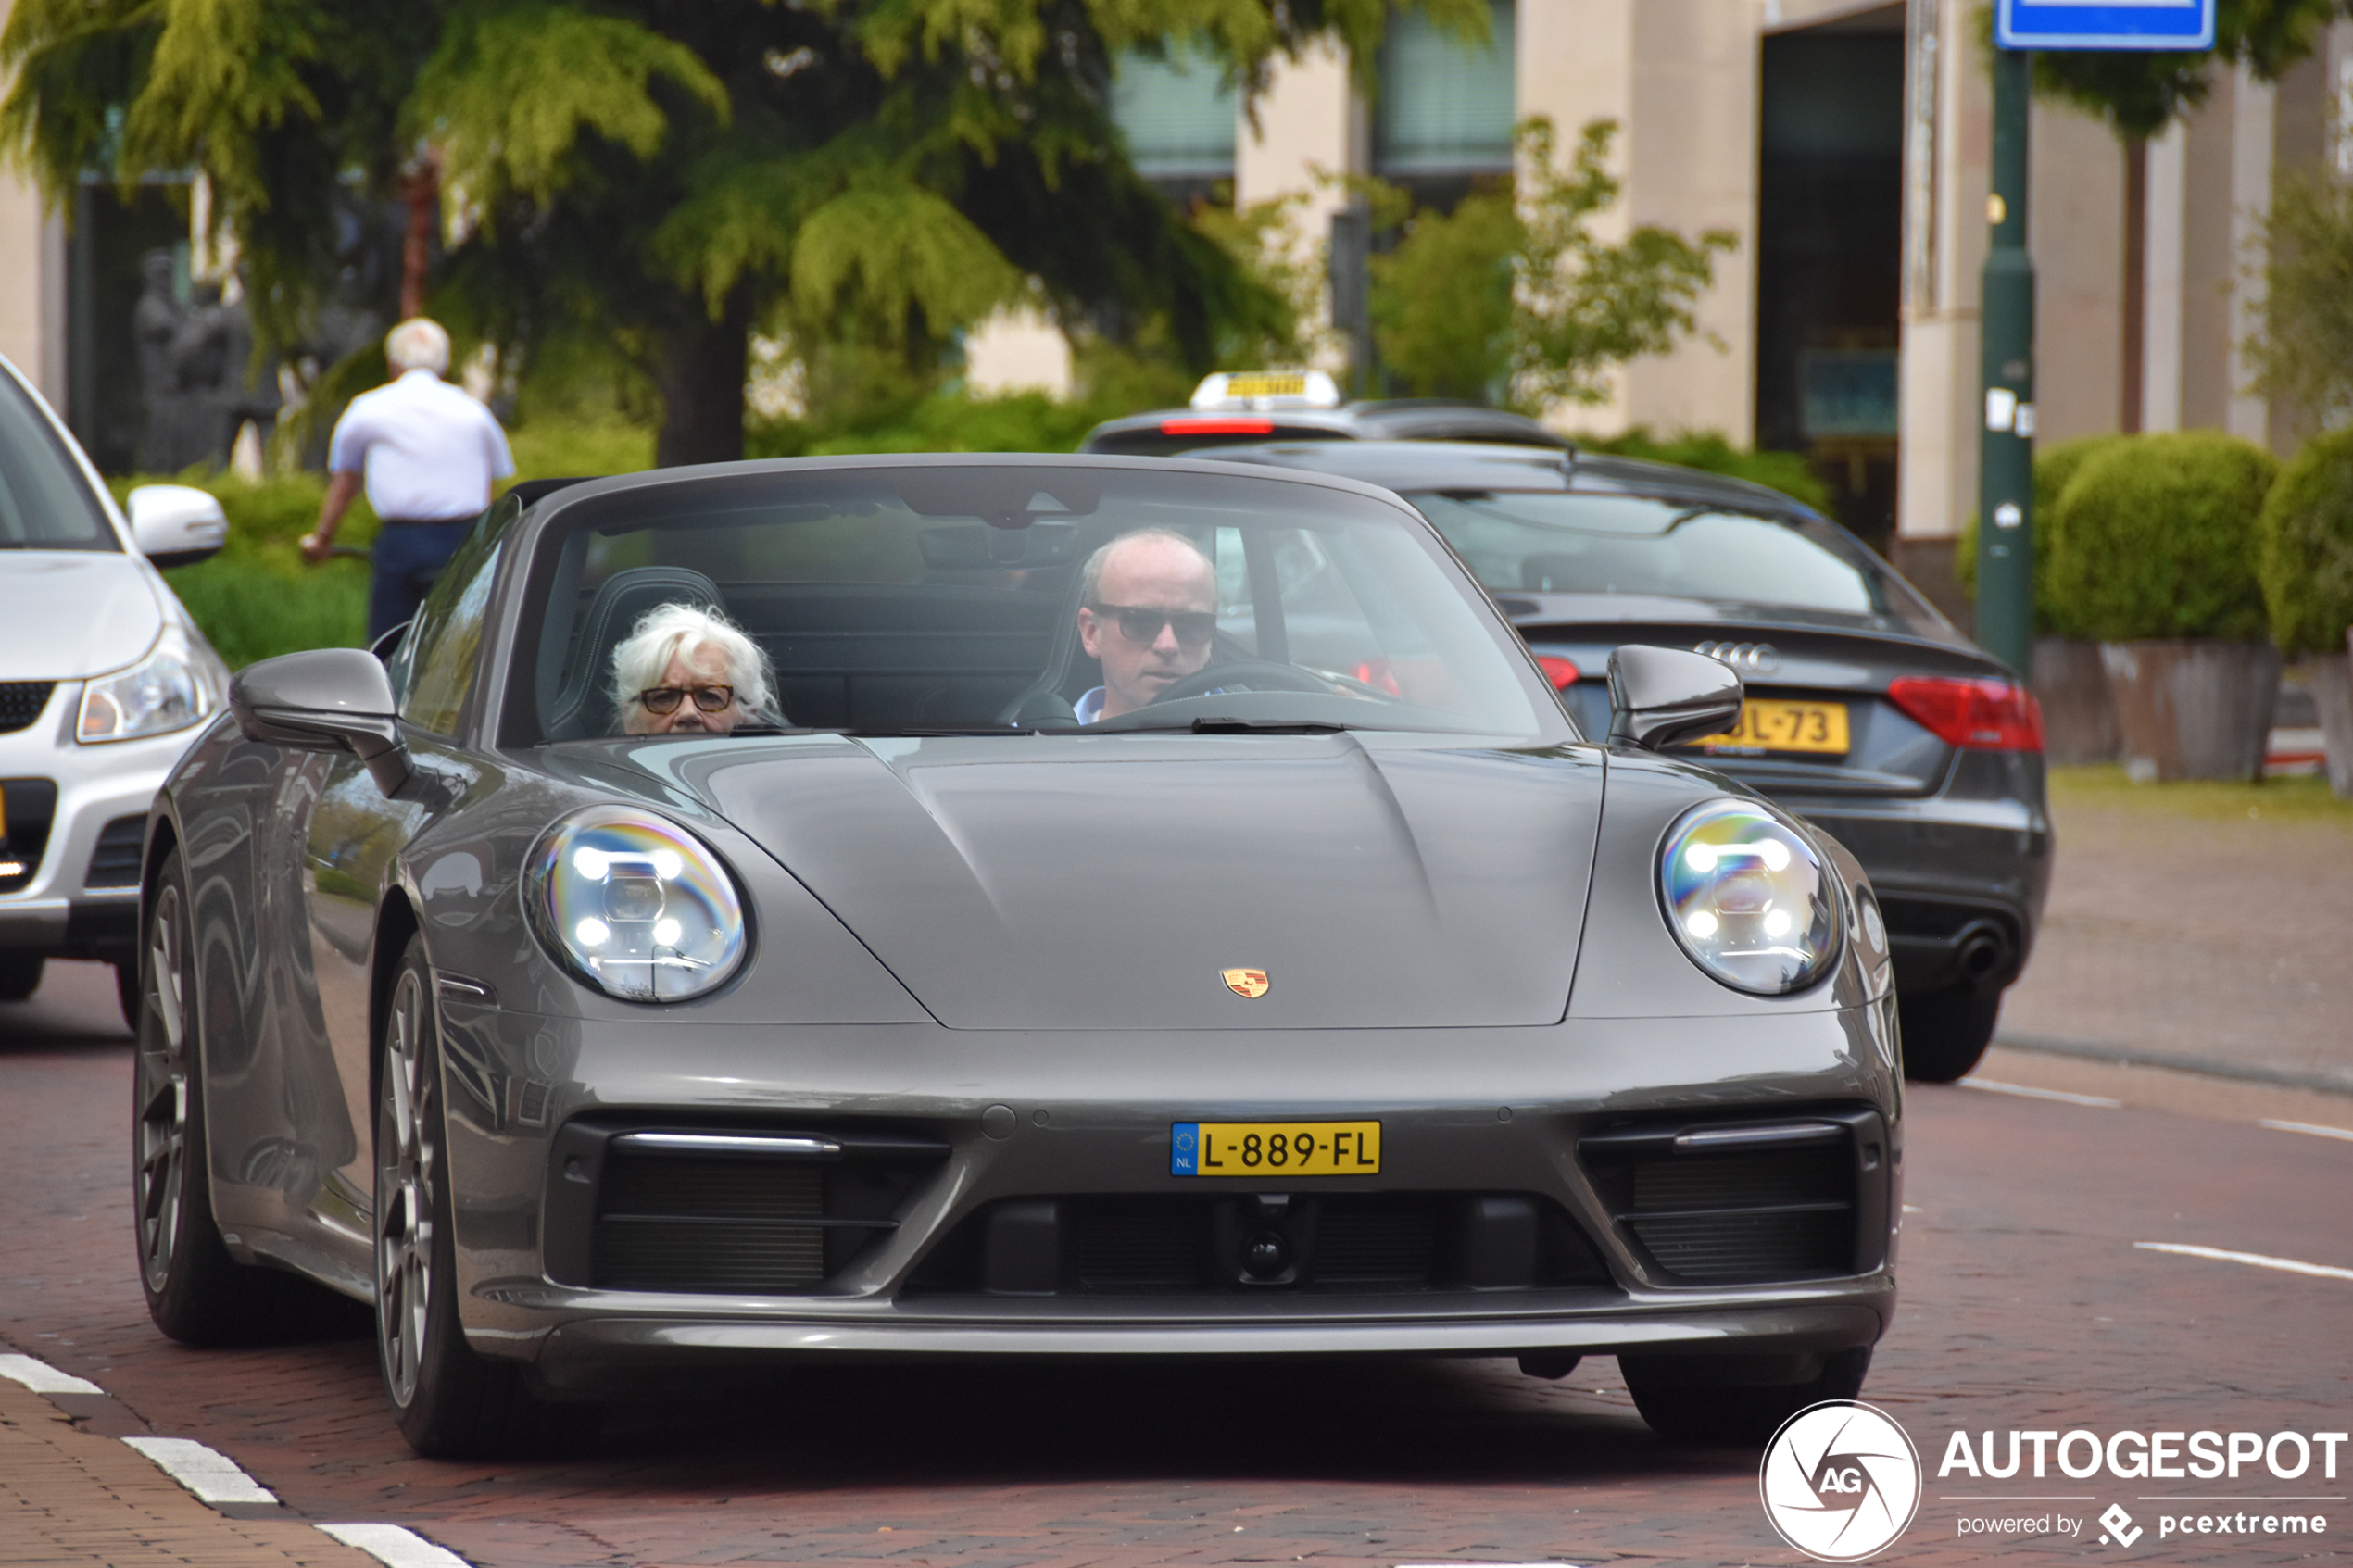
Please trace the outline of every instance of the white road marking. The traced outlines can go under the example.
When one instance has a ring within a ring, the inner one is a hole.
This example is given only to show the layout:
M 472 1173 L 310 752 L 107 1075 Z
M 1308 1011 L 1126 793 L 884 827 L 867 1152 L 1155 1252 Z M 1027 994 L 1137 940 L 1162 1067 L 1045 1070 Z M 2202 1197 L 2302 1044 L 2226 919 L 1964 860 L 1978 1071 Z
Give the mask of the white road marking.
M 59 1371 L 32 1356 L 11 1353 L 0 1355 L 0 1376 L 20 1384 L 32 1392 L 43 1394 L 102 1394 L 103 1390 L 94 1383 Z
M 2258 1123 L 2265 1128 L 2309 1135 L 2348 1141 L 2353 1141 L 2353 1129 L 2342 1128 L 2327 1125 L 2281 1120 L 2264 1119 Z
M 2122 1102 L 2115 1098 L 2016 1085 L 1973 1077 L 1959 1080 L 1959 1086 L 2021 1097 L 2062 1102 L 2098 1108 L 2121 1109 Z
M 316 1527 L 339 1542 L 363 1551 L 392 1568 L 471 1568 L 466 1560 L 404 1527 L 396 1524 L 374 1523 L 321 1524 Z
M 2184 1244 L 2156 1242 L 2135 1242 L 2135 1248 L 2179 1255 L 2230 1261 L 2317 1277 L 2353 1280 L 2353 1270 L 2284 1258 Z
M 124 1443 L 149 1459 L 198 1499 L 208 1503 L 250 1503 L 275 1504 L 280 1500 L 223 1455 L 195 1439 L 142 1436 L 122 1437 Z

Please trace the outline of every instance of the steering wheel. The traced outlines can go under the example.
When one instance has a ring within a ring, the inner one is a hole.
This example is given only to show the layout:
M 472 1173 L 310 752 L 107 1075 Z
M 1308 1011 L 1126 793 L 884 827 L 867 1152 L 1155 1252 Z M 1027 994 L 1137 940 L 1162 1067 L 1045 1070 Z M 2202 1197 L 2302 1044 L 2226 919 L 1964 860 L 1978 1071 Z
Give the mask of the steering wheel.
M 1329 695 L 1330 684 L 1291 664 L 1267 660 L 1243 659 L 1211 665 L 1172 684 L 1152 699 L 1154 704 L 1204 696 L 1220 688 L 1238 685 L 1253 690 L 1272 690 Z

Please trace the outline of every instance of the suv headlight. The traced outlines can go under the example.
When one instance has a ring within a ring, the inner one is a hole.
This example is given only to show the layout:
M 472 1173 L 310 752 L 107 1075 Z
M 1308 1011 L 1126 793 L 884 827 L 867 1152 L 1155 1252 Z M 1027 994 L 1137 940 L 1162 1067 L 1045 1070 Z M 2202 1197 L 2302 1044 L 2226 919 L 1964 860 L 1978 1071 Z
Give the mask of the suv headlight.
M 1843 940 L 1840 903 L 1830 869 L 1806 834 L 1761 804 L 1727 799 L 1697 807 L 1680 817 L 1666 836 L 1660 856 L 1659 886 L 1665 916 L 1686 952 L 1713 978 L 1736 989 L 1768 996 L 1797 991 L 1817 983 L 1835 962 Z
M 168 621 L 155 645 L 139 663 L 121 671 L 91 679 L 84 683 L 75 733 L 77 742 L 100 744 L 145 737 L 183 729 L 202 721 L 219 708 L 226 675 L 208 648 L 189 637 L 182 627 Z
M 527 917 L 543 945 L 565 965 L 609 995 L 635 1001 L 666 1002 L 691 999 L 721 985 L 739 968 L 747 949 L 742 903 L 731 876 L 717 856 L 688 832 L 659 817 L 614 807 L 597 807 L 568 816 L 542 836 L 528 858 L 522 887 Z

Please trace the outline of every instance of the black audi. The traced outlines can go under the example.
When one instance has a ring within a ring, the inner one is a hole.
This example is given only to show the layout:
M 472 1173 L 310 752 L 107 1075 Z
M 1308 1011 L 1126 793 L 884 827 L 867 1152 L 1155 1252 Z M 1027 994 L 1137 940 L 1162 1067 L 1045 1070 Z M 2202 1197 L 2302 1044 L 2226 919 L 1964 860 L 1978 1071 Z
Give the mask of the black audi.
M 1969 1073 L 1993 1036 L 2003 990 L 2020 975 L 2031 951 L 2049 879 L 2053 840 L 2046 804 L 2040 709 L 2015 671 L 1972 643 L 1857 538 L 1785 495 L 1719 475 L 1611 456 L 1488 444 L 1327 439 L 1224 446 L 1200 456 L 1355 477 L 1402 494 L 1438 528 L 1522 633 L 1589 734 L 1608 726 L 1608 655 L 1622 644 L 1681 645 L 1723 659 L 1744 679 L 1747 697 L 1736 726 L 1681 748 L 1824 827 L 1856 854 L 1876 886 L 1894 947 L 1907 1075 L 1943 1083 Z

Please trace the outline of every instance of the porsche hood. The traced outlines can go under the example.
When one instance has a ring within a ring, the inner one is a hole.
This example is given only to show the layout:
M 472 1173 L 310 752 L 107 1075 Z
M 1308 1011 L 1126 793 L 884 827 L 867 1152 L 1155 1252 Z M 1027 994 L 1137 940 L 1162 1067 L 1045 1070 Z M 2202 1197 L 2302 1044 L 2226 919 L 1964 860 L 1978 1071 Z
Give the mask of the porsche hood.
M 1573 975 L 1592 860 L 1604 772 L 1599 754 L 1580 747 L 1527 752 L 1446 748 L 1429 738 L 1120 735 L 736 742 L 688 771 L 711 803 L 799 877 L 946 1026 L 976 1029 L 1136 1030 L 1548 1024 L 1562 1017 Z M 752 977 L 790 970 L 791 952 L 761 950 Z

